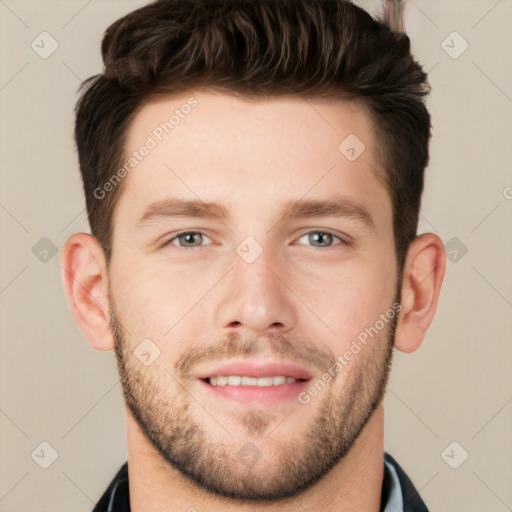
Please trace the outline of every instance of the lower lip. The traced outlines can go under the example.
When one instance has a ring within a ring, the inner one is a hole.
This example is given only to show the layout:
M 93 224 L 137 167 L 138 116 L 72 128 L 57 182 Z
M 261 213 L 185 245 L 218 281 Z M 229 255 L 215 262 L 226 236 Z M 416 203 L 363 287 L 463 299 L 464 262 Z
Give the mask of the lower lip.
M 219 386 L 215 386 L 201 379 L 199 379 L 200 384 L 206 391 L 211 393 L 218 397 L 222 397 L 229 400 L 244 404 L 274 404 L 293 399 L 298 400 L 298 395 L 308 387 L 310 381 L 297 381 L 293 383 L 288 383 L 275 386 L 237 386 L 233 385 Z

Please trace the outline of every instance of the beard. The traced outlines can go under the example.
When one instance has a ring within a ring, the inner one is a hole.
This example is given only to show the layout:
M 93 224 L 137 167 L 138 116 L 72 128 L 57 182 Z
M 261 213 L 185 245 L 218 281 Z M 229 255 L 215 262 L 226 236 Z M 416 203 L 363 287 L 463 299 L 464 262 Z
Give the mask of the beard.
M 282 436 L 271 451 L 264 441 L 241 442 L 232 436 L 227 442 L 213 443 L 207 427 L 194 420 L 193 406 L 202 406 L 169 370 L 144 366 L 133 356 L 134 345 L 130 345 L 124 337 L 114 302 L 110 297 L 111 326 L 115 341 L 115 353 L 126 404 L 144 434 L 164 460 L 201 488 L 216 495 L 247 501 L 273 501 L 296 496 L 315 484 L 347 454 L 384 396 L 392 361 L 394 339 L 398 312 L 348 364 L 353 366 L 346 375 L 342 386 L 336 387 L 337 379 L 345 370 L 338 372 L 331 381 L 310 403 L 318 405 L 314 416 L 300 434 Z M 203 352 L 199 349 L 188 353 L 185 358 L 189 361 L 216 360 L 220 357 L 236 357 L 252 355 L 258 351 L 256 343 L 239 341 L 232 337 L 224 343 L 218 343 Z M 278 427 L 287 417 L 279 419 L 266 408 L 248 408 L 244 404 L 240 423 L 249 437 L 258 438 L 274 423 L 273 436 L 279 436 Z M 273 335 L 275 350 L 273 354 L 283 353 L 282 347 L 290 347 L 285 351 L 291 360 L 305 360 L 304 351 L 294 339 Z M 301 414 L 302 407 L 311 407 L 297 403 L 297 408 L 289 414 Z M 399 304 L 400 295 L 398 286 L 394 304 Z

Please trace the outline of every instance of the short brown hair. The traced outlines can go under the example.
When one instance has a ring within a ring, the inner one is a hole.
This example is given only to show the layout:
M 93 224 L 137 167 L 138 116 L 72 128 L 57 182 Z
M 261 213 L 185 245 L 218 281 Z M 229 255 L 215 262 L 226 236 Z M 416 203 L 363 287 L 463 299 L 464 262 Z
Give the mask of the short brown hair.
M 353 99 L 366 109 L 374 126 L 379 161 L 386 174 L 385 179 L 393 205 L 393 223 L 398 267 L 401 272 L 409 244 L 416 236 L 425 169 L 428 164 L 431 123 L 423 98 L 431 91 L 426 74 L 411 54 L 409 37 L 404 33 L 391 31 L 383 20 L 344 0 L 160 0 L 125 15 L 107 28 L 102 42 L 103 72 L 84 81 L 81 86 L 82 93 L 76 105 L 75 136 L 91 231 L 103 248 L 108 265 L 112 252 L 112 217 L 116 202 L 123 188 L 122 183 L 100 200 L 95 193 L 125 161 L 124 146 L 127 129 L 139 108 L 147 101 L 159 95 L 178 93 L 204 87 L 227 93 L 251 97 L 288 95 L 293 94 L 311 98 Z

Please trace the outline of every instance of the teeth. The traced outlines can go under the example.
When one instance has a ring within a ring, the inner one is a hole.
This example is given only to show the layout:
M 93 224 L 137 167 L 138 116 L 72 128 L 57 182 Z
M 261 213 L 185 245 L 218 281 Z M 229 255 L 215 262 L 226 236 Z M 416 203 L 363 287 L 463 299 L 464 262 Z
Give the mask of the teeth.
M 257 378 L 245 376 L 218 376 L 208 378 L 210 384 L 217 386 L 233 385 L 237 386 L 241 385 L 260 386 L 260 387 L 281 385 L 287 383 L 295 383 L 297 378 L 280 376 Z
M 241 377 L 239 376 L 231 376 L 227 377 L 227 384 L 230 385 L 240 385 L 241 383 Z

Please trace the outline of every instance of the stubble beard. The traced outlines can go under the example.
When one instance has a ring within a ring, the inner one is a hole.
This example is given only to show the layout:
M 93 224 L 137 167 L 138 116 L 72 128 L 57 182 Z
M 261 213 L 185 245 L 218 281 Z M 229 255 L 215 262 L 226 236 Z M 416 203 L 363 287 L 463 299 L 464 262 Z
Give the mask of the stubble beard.
M 297 402 L 297 408 L 290 414 L 297 415 L 311 406 L 318 408 L 315 415 L 301 434 L 286 433 L 286 419 L 277 417 L 267 409 L 251 408 L 236 419 L 245 427 L 246 439 L 238 440 L 226 435 L 226 442 L 217 445 L 211 442 L 208 428 L 195 421 L 193 409 L 200 406 L 168 370 L 160 371 L 156 376 L 154 368 L 144 366 L 133 355 L 133 346 L 124 339 L 121 324 L 111 297 L 111 325 L 115 341 L 115 353 L 126 404 L 146 437 L 162 458 L 204 490 L 217 495 L 247 501 L 274 501 L 296 496 L 316 483 L 346 455 L 384 396 L 392 360 L 397 315 L 386 326 L 349 364 L 356 363 L 342 387 L 335 388 L 336 378 L 305 406 Z M 274 448 L 270 450 L 264 440 L 271 435 Z

